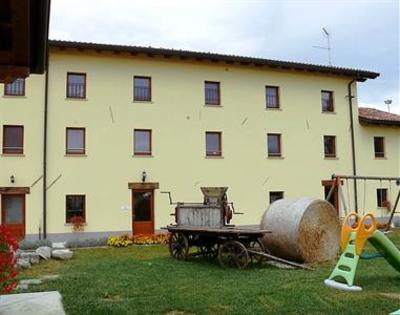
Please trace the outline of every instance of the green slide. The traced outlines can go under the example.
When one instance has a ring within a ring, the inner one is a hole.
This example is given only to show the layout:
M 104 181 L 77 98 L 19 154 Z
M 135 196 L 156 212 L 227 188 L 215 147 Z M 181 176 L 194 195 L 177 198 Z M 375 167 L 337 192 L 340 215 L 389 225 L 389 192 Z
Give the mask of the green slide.
M 382 231 L 376 230 L 373 234 L 368 240 L 375 248 L 387 261 L 393 268 L 400 272 L 400 251 L 393 243 Z

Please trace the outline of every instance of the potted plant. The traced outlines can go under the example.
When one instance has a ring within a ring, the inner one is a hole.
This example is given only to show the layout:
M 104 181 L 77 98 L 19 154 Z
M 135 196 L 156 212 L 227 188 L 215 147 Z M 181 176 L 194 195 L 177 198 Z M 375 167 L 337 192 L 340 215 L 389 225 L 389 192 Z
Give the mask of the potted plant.
M 70 220 L 70 224 L 71 222 L 73 232 L 82 232 L 84 231 L 85 221 L 83 217 L 81 216 L 73 216 Z

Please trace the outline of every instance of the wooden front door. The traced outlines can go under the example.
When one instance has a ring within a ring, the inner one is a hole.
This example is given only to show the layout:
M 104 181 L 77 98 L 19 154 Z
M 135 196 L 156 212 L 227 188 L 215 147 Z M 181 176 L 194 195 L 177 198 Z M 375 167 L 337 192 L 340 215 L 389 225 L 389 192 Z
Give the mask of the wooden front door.
M 132 224 L 133 234 L 149 234 L 154 233 L 154 189 L 132 189 Z
M 18 240 L 24 239 L 25 235 L 25 195 L 9 194 L 10 195 L 4 194 L 1 197 L 1 212 L 2 224 L 6 226 Z

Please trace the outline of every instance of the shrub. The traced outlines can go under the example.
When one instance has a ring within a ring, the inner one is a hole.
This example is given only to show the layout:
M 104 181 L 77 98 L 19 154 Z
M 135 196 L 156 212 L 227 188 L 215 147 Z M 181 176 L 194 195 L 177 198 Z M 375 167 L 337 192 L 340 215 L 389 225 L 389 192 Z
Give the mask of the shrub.
M 17 283 L 15 280 L 15 278 L 18 272 L 16 265 L 16 252 L 18 248 L 18 243 L 12 235 L 10 231 L 4 226 L 0 224 L 0 294 L 6 294 L 11 292 L 15 287 Z

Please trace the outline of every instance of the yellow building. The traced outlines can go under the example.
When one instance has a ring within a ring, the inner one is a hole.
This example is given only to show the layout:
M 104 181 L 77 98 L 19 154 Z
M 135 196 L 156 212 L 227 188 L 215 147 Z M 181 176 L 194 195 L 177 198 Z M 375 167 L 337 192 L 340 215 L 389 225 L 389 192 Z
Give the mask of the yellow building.
M 2 221 L 12 228 L 17 235 L 31 239 L 45 236 L 54 240 L 68 239 L 73 236 L 71 220 L 84 219 L 84 233 L 80 237 L 92 238 L 126 232 L 151 232 L 174 221 L 170 214 L 174 210 L 163 191 L 171 191 L 174 201 L 202 201 L 200 186 L 228 186 L 229 199 L 234 202 L 236 210 L 246 214 L 234 218 L 233 224 L 244 225 L 258 224 L 260 217 L 271 201 L 280 198 L 306 196 L 324 198 L 332 174 L 353 174 L 400 177 L 400 116 L 380 112 L 364 112 L 365 119 L 358 118 L 357 83 L 376 78 L 378 74 L 373 72 L 316 65 L 186 51 L 72 42 L 52 41 L 50 45 L 49 67 L 46 75 L 38 75 L 4 86 L 4 96 L 0 98 L 0 139 L 3 147 L 0 158 L 0 185 Z M 361 182 L 358 186 L 358 206 L 387 217 L 385 199 L 393 198 L 399 187 L 388 182 L 369 184 L 365 199 Z M 348 195 L 353 205 L 355 193 L 352 184 L 348 184 Z M 387 189 L 381 196 L 377 199 L 377 189 Z M 352 128 L 354 132 L 354 156 L 352 149 Z

